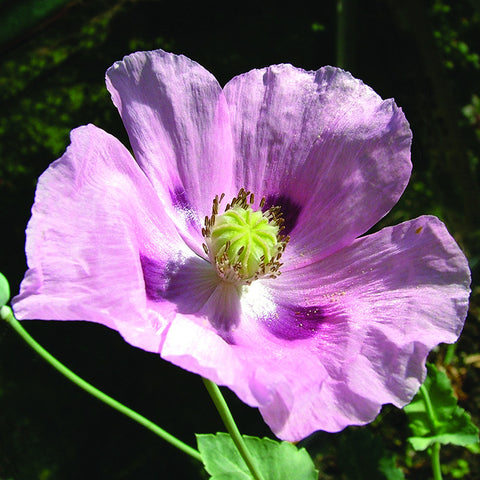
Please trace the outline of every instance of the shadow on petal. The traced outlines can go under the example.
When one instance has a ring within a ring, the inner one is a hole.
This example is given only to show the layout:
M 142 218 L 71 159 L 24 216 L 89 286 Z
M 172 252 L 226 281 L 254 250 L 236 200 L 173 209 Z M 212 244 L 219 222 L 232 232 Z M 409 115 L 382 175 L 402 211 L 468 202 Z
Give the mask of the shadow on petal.
M 240 322 L 241 312 L 239 292 L 234 285 L 220 281 L 211 264 L 203 259 L 195 256 L 175 261 L 170 261 L 165 264 L 142 255 L 140 259 L 143 271 L 146 293 L 148 298 L 155 302 L 167 301 L 175 304 L 177 313 L 193 315 L 199 317 L 205 317 L 215 329 L 227 342 L 232 343 L 230 333 Z
M 249 385 L 253 394 L 259 403 L 259 407 L 262 415 L 274 432 L 281 431 L 288 419 L 294 403 L 294 397 L 289 383 L 281 372 L 275 372 L 270 368 L 259 367 L 252 378 Z
M 425 362 L 430 348 L 420 341 L 411 341 L 406 343 L 400 332 L 392 337 L 392 332 L 385 332 L 381 330 L 381 325 L 377 325 L 367 330 L 364 342 L 360 353 L 361 357 L 357 362 L 357 368 L 361 368 L 365 372 L 369 372 L 368 381 L 364 381 L 366 392 L 362 394 L 368 398 L 371 391 L 375 393 L 375 397 L 381 399 L 382 403 L 392 403 L 400 408 L 409 403 L 423 381 L 426 373 Z M 356 384 L 356 391 L 360 391 L 359 386 Z
M 241 312 L 240 296 L 236 287 L 232 284 L 220 281 L 202 310 L 206 315 L 210 322 L 217 332 L 227 343 L 232 344 L 234 343 L 232 332 L 237 327 L 240 322 Z

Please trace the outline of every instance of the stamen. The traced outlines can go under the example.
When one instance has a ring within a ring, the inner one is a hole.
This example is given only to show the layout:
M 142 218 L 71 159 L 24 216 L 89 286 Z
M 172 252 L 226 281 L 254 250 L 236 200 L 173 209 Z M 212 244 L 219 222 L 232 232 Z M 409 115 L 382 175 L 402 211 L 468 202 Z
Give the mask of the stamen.
M 225 196 L 224 193 L 215 196 L 212 203 L 212 213 L 210 217 L 205 217 L 205 227 L 201 230 L 206 242 L 202 245 L 203 249 L 216 269 L 219 276 L 224 281 L 241 285 L 247 285 L 258 278 L 276 278 L 280 273 L 279 269 L 282 265 L 279 261 L 290 239 L 279 232 L 285 228 L 280 207 L 272 206 L 263 213 L 261 209 L 265 206 L 265 196 L 260 201 L 260 210 L 254 210 L 255 197 L 254 193 L 241 188 L 238 193 L 224 208 L 224 213 L 219 214 L 219 206 Z

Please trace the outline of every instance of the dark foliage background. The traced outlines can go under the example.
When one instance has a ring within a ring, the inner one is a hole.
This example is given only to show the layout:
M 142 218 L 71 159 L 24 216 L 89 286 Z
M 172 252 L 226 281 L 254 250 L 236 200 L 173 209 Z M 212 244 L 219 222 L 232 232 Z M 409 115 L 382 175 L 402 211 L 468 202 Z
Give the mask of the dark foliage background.
M 480 224 L 479 168 L 480 148 L 480 2 L 476 0 L 362 0 L 281 3 L 274 1 L 232 3 L 149 0 L 84 0 L 18 1 L 0 0 L 0 189 L 1 237 L 0 270 L 8 277 L 15 294 L 25 271 L 24 232 L 30 213 L 37 177 L 68 146 L 70 129 L 91 122 L 128 143 L 121 121 L 104 87 L 104 72 L 113 62 L 133 51 L 160 48 L 187 55 L 213 72 L 222 84 L 233 76 L 256 67 L 285 62 L 307 69 L 340 63 L 385 98 L 393 96 L 406 113 L 414 132 L 412 180 L 402 200 L 379 225 L 393 224 L 421 214 L 435 214 L 443 220 L 469 257 L 473 274 L 473 292 L 469 318 L 456 350 L 440 347 L 430 358 L 445 368 L 453 382 L 461 405 L 472 413 L 476 425 L 480 423 L 480 390 L 479 305 L 478 272 Z M 147 431 L 83 393 L 44 363 L 5 325 L 0 325 L 0 480 L 117 479 L 203 478 L 200 467 Z M 25 324 L 32 335 L 59 359 L 90 382 L 193 445 L 194 434 L 224 430 L 200 379 L 122 341 L 118 334 L 91 323 L 31 322 Z M 322 479 L 395 478 L 369 471 L 368 465 L 384 455 L 401 467 L 408 478 L 429 479 L 430 469 L 426 455 L 413 454 L 405 440 L 409 434 L 402 411 L 387 407 L 373 425 L 335 435 L 318 434 L 304 442 L 319 464 Z M 441 449 L 447 478 L 480 478 L 479 454 L 453 447 Z M 242 404 L 230 392 L 225 392 L 243 433 L 272 436 L 256 411 Z M 343 4 L 343 14 L 337 15 L 337 4 Z

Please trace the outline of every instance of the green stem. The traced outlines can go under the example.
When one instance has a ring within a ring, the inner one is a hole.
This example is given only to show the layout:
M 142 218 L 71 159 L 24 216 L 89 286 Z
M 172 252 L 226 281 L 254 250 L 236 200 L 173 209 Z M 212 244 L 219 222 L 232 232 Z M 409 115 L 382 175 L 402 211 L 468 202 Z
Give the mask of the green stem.
M 5 306 L 1 308 L 0 317 L 8 322 L 14 329 L 29 345 L 32 348 L 50 364 L 71 381 L 98 399 L 142 425 L 175 447 L 199 461 L 202 462 L 202 458 L 199 452 L 167 432 L 146 418 L 117 401 L 99 390 L 78 376 L 56 359 L 31 337 L 21 325 L 12 312 L 11 308 Z
M 222 420 L 238 450 L 245 462 L 255 480 L 264 480 L 247 448 L 224 398 L 218 386 L 213 382 L 203 377 L 203 381 L 219 413 Z
M 431 459 L 433 476 L 434 480 L 442 480 L 441 466 L 440 457 L 440 443 L 436 442 L 431 447 L 429 450 L 430 457 Z M 422 396 L 425 406 L 427 415 L 429 419 L 433 433 L 436 433 L 437 427 L 437 421 L 436 417 L 427 388 L 422 384 L 420 388 L 420 392 Z
M 457 344 L 455 343 L 453 344 L 449 344 L 447 347 L 446 353 L 445 355 L 444 362 L 442 362 L 446 365 L 450 365 L 448 364 L 452 363 L 454 357 Z
M 434 480 L 442 480 L 441 466 L 440 457 L 440 443 L 437 442 L 432 445 L 430 452 L 430 454 L 432 465 L 433 476 Z
M 430 396 L 427 389 L 423 383 L 420 387 L 420 392 L 422 396 L 425 406 L 427 415 L 431 424 L 431 429 L 435 432 L 437 428 L 437 421 L 436 417 L 431 401 Z

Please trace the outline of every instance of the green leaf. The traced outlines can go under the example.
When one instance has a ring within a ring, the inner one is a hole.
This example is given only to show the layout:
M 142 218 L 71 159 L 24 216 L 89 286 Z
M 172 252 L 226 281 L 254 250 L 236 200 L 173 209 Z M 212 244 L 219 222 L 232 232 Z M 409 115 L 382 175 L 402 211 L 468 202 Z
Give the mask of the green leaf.
M 1 273 L 0 274 L 0 308 L 7 304 L 10 298 L 10 291 L 9 284 L 5 276 Z
M 432 365 L 428 365 L 428 375 L 424 383 L 425 395 L 420 390 L 411 403 L 403 408 L 409 419 L 409 423 L 413 436 L 408 439 L 415 450 L 424 450 L 435 443 L 465 446 L 479 442 L 479 430 L 472 422 L 469 414 L 462 408 L 458 406 L 449 380 L 445 373 L 438 370 Z M 431 412 L 429 414 L 428 401 L 431 405 Z
M 256 462 L 265 480 L 316 480 L 318 475 L 311 457 L 305 449 L 299 449 L 289 442 L 279 442 L 266 438 L 261 439 L 256 437 L 243 436 L 247 448 Z M 225 433 L 196 435 L 198 447 L 204 461 L 205 468 L 211 476 L 211 480 L 252 480 L 252 476 L 229 435 Z
M 395 458 L 392 456 L 388 456 L 390 457 L 385 456 L 380 459 L 378 466 L 378 470 L 384 475 L 387 480 L 405 480 L 405 476 L 402 470 L 396 466 Z

